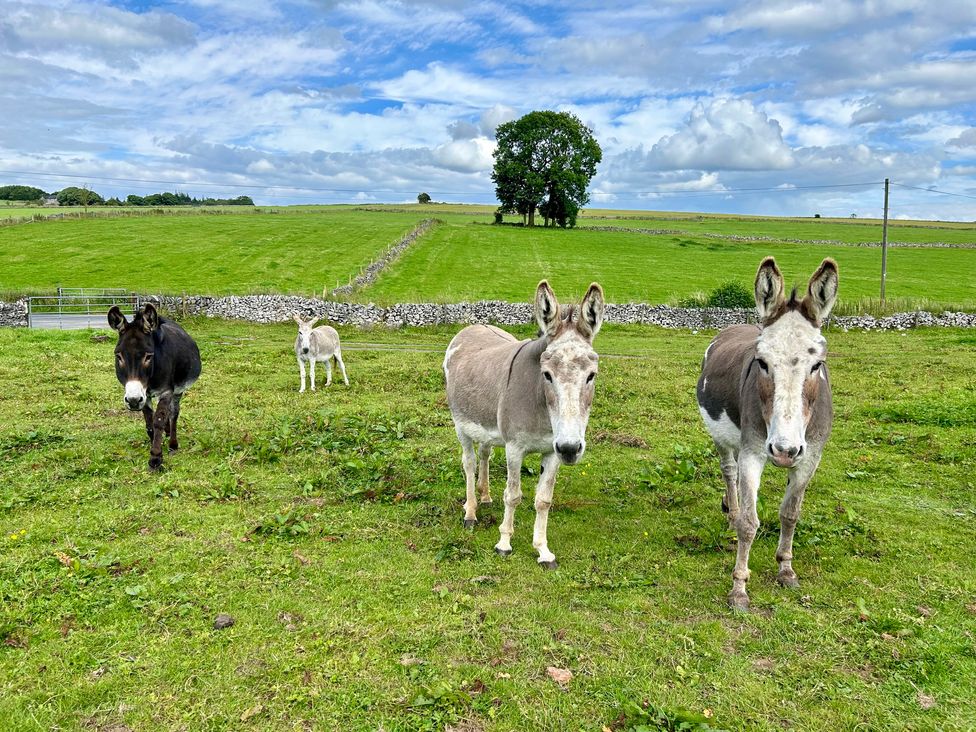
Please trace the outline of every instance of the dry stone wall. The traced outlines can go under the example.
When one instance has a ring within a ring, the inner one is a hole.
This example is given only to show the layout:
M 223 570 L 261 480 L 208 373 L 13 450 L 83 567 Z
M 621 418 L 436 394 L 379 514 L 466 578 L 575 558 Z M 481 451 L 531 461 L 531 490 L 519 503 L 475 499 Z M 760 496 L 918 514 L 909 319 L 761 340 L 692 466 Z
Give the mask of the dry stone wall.
M 196 316 L 231 319 L 260 323 L 288 322 L 296 312 L 306 317 L 318 316 L 336 324 L 364 327 L 383 325 L 391 327 L 493 323 L 504 325 L 524 324 L 533 321 L 532 306 L 527 303 L 511 303 L 500 301 L 443 304 L 427 303 L 403 303 L 384 308 L 374 305 L 280 295 L 218 296 L 145 296 L 144 300 L 177 317 Z M 755 312 L 750 309 L 688 308 L 631 303 L 606 305 L 605 322 L 615 324 L 643 324 L 675 329 L 716 329 L 739 323 L 755 322 Z M 881 318 L 866 315 L 831 317 L 831 324 L 844 329 L 901 330 L 917 327 L 976 327 L 976 313 L 948 312 L 938 314 L 925 312 L 901 313 Z M 27 326 L 26 299 L 10 303 L 0 301 L 0 326 Z

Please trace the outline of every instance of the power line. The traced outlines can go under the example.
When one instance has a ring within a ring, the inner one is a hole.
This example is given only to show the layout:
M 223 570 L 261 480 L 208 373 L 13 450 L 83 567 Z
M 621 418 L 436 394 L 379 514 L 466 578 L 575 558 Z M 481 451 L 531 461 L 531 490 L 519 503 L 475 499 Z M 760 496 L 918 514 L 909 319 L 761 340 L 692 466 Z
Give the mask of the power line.
M 908 189 L 923 191 L 943 195 L 961 197 L 976 200 L 976 196 L 972 195 L 958 193 L 939 190 L 934 188 L 928 188 L 897 183 L 898 182 L 892 182 L 893 185 Z

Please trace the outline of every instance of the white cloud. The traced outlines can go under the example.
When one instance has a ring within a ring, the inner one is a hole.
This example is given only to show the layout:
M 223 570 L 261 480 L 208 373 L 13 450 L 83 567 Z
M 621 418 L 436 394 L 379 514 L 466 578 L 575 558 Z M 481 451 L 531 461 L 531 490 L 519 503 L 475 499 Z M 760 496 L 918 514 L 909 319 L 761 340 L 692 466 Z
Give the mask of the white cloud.
M 698 103 L 690 114 L 685 127 L 674 134 L 663 138 L 655 144 L 648 155 L 649 162 L 655 167 L 661 169 L 762 170 L 790 168 L 794 163 L 791 151 L 783 141 L 781 126 L 746 100 L 721 99 L 712 102 L 707 106 Z
M 957 137 L 947 140 L 945 144 L 950 147 L 967 148 L 971 147 L 976 148 L 976 128 L 971 127 L 960 132 Z
M 493 163 L 492 155 L 496 146 L 494 142 L 483 137 L 461 140 L 454 140 L 433 149 L 433 158 L 438 164 L 451 171 L 470 173 L 483 172 L 487 173 L 491 171 Z

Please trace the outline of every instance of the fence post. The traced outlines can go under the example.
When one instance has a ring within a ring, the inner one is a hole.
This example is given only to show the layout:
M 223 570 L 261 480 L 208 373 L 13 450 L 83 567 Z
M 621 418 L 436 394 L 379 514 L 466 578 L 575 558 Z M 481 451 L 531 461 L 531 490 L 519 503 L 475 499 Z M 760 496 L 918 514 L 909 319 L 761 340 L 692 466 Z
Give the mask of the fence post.
M 889 178 L 885 178 L 884 183 L 884 197 L 883 220 L 882 243 L 881 285 L 880 292 L 880 300 L 882 307 L 885 302 L 885 295 L 887 260 L 887 235 L 888 223 L 889 201 Z

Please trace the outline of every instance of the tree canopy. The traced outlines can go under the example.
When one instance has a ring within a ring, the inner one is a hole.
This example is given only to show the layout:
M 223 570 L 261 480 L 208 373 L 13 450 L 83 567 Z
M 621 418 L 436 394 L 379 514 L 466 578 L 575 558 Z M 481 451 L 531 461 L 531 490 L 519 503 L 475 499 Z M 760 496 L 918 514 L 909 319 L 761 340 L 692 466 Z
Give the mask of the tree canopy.
M 104 203 L 104 199 L 98 194 L 90 189 L 75 187 L 67 187 L 56 193 L 56 195 L 59 205 L 64 206 L 80 206 L 99 205 Z
M 533 226 L 536 208 L 542 213 L 546 225 L 574 226 L 579 209 L 589 201 L 587 187 L 602 159 L 602 151 L 591 131 L 574 115 L 568 112 L 534 111 L 517 120 L 500 125 L 496 131 L 497 146 L 492 176 L 502 213 L 518 213 L 527 219 L 528 226 Z
M 17 185 L 8 185 L 4 186 L 0 186 L 0 200 L 35 201 L 39 200 L 47 196 L 46 192 L 38 188 L 29 186 Z

